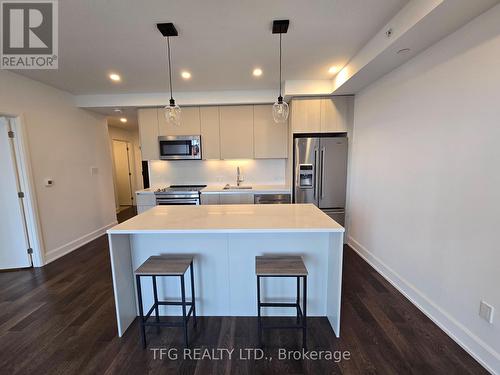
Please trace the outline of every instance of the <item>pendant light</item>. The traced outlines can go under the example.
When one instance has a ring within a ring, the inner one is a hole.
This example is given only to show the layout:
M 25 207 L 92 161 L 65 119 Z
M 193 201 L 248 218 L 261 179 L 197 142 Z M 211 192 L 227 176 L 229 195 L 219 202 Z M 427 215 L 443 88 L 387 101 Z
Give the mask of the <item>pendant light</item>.
M 288 28 L 289 24 L 289 20 L 273 20 L 273 25 L 272 34 L 279 34 L 279 86 L 280 86 L 278 99 L 273 105 L 272 112 L 274 121 L 277 123 L 283 123 L 287 121 L 289 112 L 289 107 L 287 103 L 283 101 L 282 92 L 282 34 L 287 33 Z
M 178 36 L 178 33 L 173 23 L 158 23 L 157 28 L 166 39 L 166 48 L 168 63 L 169 82 L 170 92 L 170 96 L 169 105 L 164 108 L 164 113 L 167 123 L 175 126 L 179 126 L 181 122 L 181 109 L 175 102 L 173 97 L 172 82 L 171 62 L 170 43 L 170 37 Z

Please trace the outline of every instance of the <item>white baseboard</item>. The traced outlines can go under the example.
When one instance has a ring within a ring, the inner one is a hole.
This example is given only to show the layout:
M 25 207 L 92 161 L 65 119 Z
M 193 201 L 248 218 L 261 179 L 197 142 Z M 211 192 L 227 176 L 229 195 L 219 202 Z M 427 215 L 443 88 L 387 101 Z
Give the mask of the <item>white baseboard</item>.
M 378 272 L 382 276 L 411 302 L 475 359 L 492 374 L 500 375 L 500 353 L 497 352 L 449 314 L 426 296 L 415 286 L 406 280 L 363 246 L 349 235 L 347 244 Z
M 46 252 L 44 258 L 44 263 L 45 265 L 73 251 L 104 234 L 105 234 L 106 230 L 116 225 L 119 222 L 115 221 L 114 222 L 76 239 L 66 244 L 59 247 Z

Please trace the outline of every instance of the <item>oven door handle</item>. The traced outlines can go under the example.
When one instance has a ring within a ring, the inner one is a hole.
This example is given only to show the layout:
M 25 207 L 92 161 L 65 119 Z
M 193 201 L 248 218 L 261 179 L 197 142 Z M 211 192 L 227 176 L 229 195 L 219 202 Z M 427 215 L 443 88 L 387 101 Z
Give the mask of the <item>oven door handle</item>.
M 199 199 L 194 198 L 192 199 L 170 199 L 160 198 L 156 200 L 156 204 L 159 205 L 199 205 Z

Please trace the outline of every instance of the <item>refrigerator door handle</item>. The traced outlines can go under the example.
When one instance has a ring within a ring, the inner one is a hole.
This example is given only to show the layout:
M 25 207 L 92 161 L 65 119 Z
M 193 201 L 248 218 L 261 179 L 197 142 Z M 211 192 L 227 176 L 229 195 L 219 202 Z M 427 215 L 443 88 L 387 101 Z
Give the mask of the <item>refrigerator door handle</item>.
M 318 150 L 316 147 L 314 150 L 314 187 L 313 192 L 315 200 L 317 198 L 318 180 L 318 176 L 317 178 L 318 172 Z
M 322 147 L 321 152 L 321 163 L 320 182 L 320 198 L 321 200 L 324 196 L 323 191 L 323 181 L 325 160 L 325 156 L 326 148 L 324 147 Z

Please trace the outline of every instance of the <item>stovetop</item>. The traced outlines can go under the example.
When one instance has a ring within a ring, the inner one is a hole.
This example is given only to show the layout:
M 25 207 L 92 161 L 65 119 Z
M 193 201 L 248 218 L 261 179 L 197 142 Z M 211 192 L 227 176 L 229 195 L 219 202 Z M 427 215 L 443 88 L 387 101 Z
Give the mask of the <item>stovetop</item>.
M 155 194 L 170 193 L 180 193 L 178 194 L 187 193 L 197 193 L 207 186 L 208 185 L 170 185 L 169 187 L 161 188 L 159 188 L 155 190 Z

